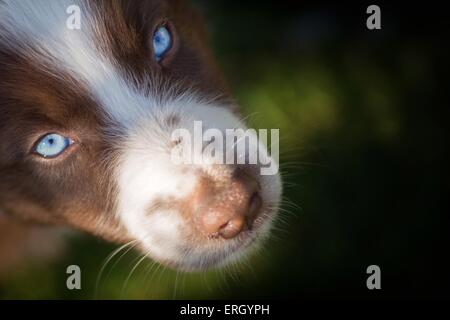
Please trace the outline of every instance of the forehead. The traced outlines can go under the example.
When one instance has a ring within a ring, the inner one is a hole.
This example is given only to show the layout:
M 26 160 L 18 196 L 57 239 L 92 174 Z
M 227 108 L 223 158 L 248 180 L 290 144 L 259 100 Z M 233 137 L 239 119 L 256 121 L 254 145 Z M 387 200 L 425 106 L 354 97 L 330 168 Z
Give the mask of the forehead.
M 177 87 L 192 87 L 211 96 L 228 96 L 228 90 L 206 44 L 206 38 L 201 17 L 182 0 L 104 1 L 70 0 L 0 0 L 0 53 L 8 50 L 15 55 L 21 55 L 49 73 L 63 72 L 69 74 L 89 88 L 100 95 L 99 100 L 106 102 L 105 90 L 108 86 L 113 93 L 120 87 L 135 85 L 134 92 L 147 93 L 158 84 L 166 88 L 168 83 L 177 83 Z M 151 39 L 156 24 L 167 17 L 174 24 L 178 41 L 178 49 L 168 68 L 162 68 L 152 59 L 151 48 Z M 66 9 L 75 4 L 80 8 L 81 18 L 81 30 L 71 30 L 65 26 L 69 16 Z M 133 92 L 124 92 L 125 95 L 133 95 Z M 161 79 L 165 79 L 165 83 L 161 85 Z
M 167 1 L 163 7 L 160 1 L 148 1 L 138 2 L 116 1 L 58 0 L 49 1 L 43 0 L 28 0 L 16 1 L 6 0 L 0 2 L 0 48 L 22 56 L 49 72 L 66 72 L 86 83 L 90 84 L 108 81 L 119 73 L 134 71 L 132 77 L 137 78 L 139 74 L 151 74 L 152 67 L 149 42 L 155 20 L 166 15 Z M 72 15 L 79 15 L 79 28 L 73 29 L 68 26 Z M 69 8 L 78 8 L 76 12 Z M 131 65 L 135 68 L 126 68 Z
M 35 44 L 40 44 L 44 41 L 49 42 L 56 41 L 60 43 L 65 43 L 67 47 L 81 44 L 76 42 L 84 35 L 84 40 L 91 41 L 96 37 L 119 37 L 130 42 L 133 38 L 132 33 L 140 31 L 150 24 L 157 18 L 162 15 L 170 14 L 172 6 L 180 5 L 179 1 L 144 0 L 140 1 L 112 0 L 107 1 L 99 0 L 55 0 L 51 1 L 41 0 L 0 0 L 0 22 L 2 35 L 8 40 L 14 39 L 16 43 L 33 40 Z M 70 16 L 76 12 L 80 14 L 80 32 L 74 32 L 66 26 Z M 96 38 L 95 45 L 103 45 Z M 125 34 L 117 33 L 118 29 Z M 93 44 L 89 42 L 85 45 Z M 131 35 L 132 38 L 126 37 Z
M 24 55 L 36 62 L 41 62 L 41 67 L 63 69 L 82 78 L 101 80 L 111 75 L 112 71 L 122 73 L 133 73 L 125 75 L 135 80 L 142 81 L 160 71 L 159 65 L 152 59 L 151 47 L 153 34 L 157 23 L 168 19 L 174 22 L 176 31 L 180 40 L 180 51 L 183 52 L 173 64 L 171 75 L 180 77 L 190 72 L 194 77 L 202 74 L 212 62 L 205 43 L 205 37 L 200 19 L 182 0 L 146 0 L 138 1 L 116 0 L 51 0 L 0 0 L 0 48 Z M 72 14 L 79 16 L 80 28 L 74 30 L 68 27 Z M 76 7 L 78 12 L 70 10 Z M 199 69 L 199 63 L 204 64 Z
M 164 72 L 151 57 L 151 48 L 149 44 L 155 23 L 166 17 L 176 19 L 176 24 L 182 26 L 189 17 L 181 18 L 189 12 L 180 13 L 184 7 L 181 1 L 101 1 L 71 0 L 5 0 L 0 2 L 0 67 L 3 76 L 0 82 L 3 91 L 1 97 L 17 98 L 26 103 L 31 100 L 33 105 L 44 102 L 40 108 L 44 107 L 47 115 L 53 111 L 57 117 L 62 112 L 51 106 L 60 105 L 61 101 L 77 100 L 79 105 L 80 99 L 95 101 L 109 117 L 125 125 L 133 121 L 136 116 L 156 103 L 155 94 L 162 85 L 161 79 L 166 78 L 167 82 L 176 82 L 187 76 L 196 77 L 188 72 L 195 69 L 192 64 L 195 59 L 195 53 L 184 46 L 184 56 L 191 54 L 191 67 L 189 63 L 178 63 L 176 72 Z M 66 9 L 74 5 L 78 6 L 80 14 L 80 30 L 71 30 L 66 24 L 70 15 Z M 184 32 L 192 36 L 191 32 L 181 27 Z M 66 113 L 71 110 L 70 106 L 65 106 Z

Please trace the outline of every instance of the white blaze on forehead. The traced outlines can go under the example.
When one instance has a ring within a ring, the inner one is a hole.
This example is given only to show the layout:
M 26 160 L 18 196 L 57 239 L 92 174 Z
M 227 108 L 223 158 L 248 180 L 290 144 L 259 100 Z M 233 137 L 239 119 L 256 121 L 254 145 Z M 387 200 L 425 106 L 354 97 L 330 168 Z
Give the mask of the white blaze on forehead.
M 4 0 L 0 5 L 0 43 L 38 64 L 49 72 L 59 70 L 67 72 L 76 79 L 84 83 L 92 95 L 111 118 L 126 126 L 132 125 L 134 119 L 144 116 L 149 108 L 155 106 L 155 102 L 150 99 L 139 94 L 121 74 L 113 57 L 102 52 L 97 48 L 105 47 L 104 40 L 99 34 L 100 18 L 85 0 Z M 66 27 L 66 22 L 70 15 L 66 13 L 67 7 L 77 4 L 81 10 L 81 30 L 72 30 Z

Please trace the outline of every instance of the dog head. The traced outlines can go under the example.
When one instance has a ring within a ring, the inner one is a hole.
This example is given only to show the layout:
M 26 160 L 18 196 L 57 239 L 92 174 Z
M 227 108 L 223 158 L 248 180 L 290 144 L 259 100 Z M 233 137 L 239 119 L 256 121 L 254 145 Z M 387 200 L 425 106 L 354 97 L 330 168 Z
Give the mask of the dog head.
M 256 148 L 235 153 L 237 143 L 223 143 L 218 140 L 230 136 L 229 129 L 247 130 L 206 45 L 205 34 L 200 17 L 182 1 L 149 0 L 145 1 L 31 0 L 12 1 L 2 0 L 0 4 L 0 192 L 0 209 L 8 214 L 33 221 L 69 225 L 117 242 L 135 241 L 145 253 L 164 264 L 184 270 L 197 270 L 219 265 L 237 258 L 258 244 L 268 233 L 280 199 L 281 183 L 276 169 L 272 174 L 260 174 L 264 163 L 272 163 L 269 153 L 255 134 L 248 134 L 243 140 Z M 195 137 L 198 130 L 213 133 L 210 138 L 199 142 Z M 256 163 L 235 160 L 252 158 L 258 152 Z

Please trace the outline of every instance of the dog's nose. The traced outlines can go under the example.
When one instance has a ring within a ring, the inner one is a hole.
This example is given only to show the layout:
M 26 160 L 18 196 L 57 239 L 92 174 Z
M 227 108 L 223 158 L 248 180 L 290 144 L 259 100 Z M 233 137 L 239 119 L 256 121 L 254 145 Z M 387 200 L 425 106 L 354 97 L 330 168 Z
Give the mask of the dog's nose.
M 198 209 L 197 214 L 200 230 L 205 234 L 209 236 L 219 236 L 226 239 L 230 239 L 235 237 L 245 230 L 252 228 L 253 223 L 261 209 L 262 200 L 259 193 L 259 187 L 257 181 L 253 177 L 246 175 L 237 175 L 228 183 L 224 183 L 220 189 L 215 191 L 208 183 L 202 185 L 200 195 L 196 200 Z

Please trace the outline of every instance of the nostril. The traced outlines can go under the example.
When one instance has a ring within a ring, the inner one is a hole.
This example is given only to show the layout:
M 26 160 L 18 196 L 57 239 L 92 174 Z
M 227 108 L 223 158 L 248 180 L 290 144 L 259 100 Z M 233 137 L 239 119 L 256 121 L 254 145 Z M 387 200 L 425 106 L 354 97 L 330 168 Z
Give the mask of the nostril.
M 261 198 L 258 192 L 254 192 L 250 198 L 248 204 L 247 211 L 243 214 L 238 215 L 229 220 L 225 223 L 221 225 L 218 232 L 220 236 L 226 239 L 230 239 L 235 237 L 244 230 L 252 228 L 253 223 L 258 215 L 262 204 Z
M 247 220 L 242 217 L 237 217 L 230 220 L 221 226 L 219 230 L 219 235 L 226 239 L 230 239 L 235 237 L 242 231 L 246 228 L 246 221 Z
M 257 191 L 255 191 L 250 198 L 249 203 L 249 208 L 247 216 L 247 223 L 250 229 L 252 227 L 253 223 L 258 215 L 260 211 L 262 205 L 262 201 L 261 197 Z
M 261 205 L 262 201 L 262 200 L 258 192 L 256 191 L 255 191 L 250 198 L 249 212 L 252 213 L 253 213 L 259 209 Z

